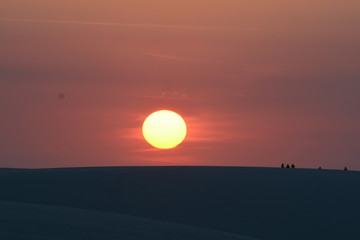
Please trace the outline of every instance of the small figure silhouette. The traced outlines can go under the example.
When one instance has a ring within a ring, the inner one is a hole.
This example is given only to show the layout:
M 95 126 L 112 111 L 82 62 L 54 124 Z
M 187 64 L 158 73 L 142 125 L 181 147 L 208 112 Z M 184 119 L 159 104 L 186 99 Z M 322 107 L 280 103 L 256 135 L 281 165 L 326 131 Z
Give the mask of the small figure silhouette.
M 286 168 L 290 168 L 289 163 L 288 165 L 287 163 Z
M 348 170 L 346 166 L 345 166 L 344 170 L 347 171 Z
M 321 170 L 322 169 L 320 165 L 318 169 Z
M 293 164 L 292 163 L 291 168 L 295 168 L 295 165 Z
M 282 163 L 281 166 L 281 168 L 284 168 L 284 163 Z

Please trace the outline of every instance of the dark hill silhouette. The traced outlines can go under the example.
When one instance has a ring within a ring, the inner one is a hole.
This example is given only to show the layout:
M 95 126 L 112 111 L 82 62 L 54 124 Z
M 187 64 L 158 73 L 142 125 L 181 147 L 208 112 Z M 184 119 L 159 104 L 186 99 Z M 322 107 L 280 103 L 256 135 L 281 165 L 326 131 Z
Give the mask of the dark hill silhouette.
M 358 235 L 358 217 L 360 213 L 360 172 L 348 171 L 295 169 L 288 171 L 278 168 L 203 167 L 110 167 L 106 168 L 83 168 L 24 170 L 0 170 L 0 200 L 6 201 L 23 202 L 88 209 L 137 216 L 153 219 L 174 222 L 243 235 L 266 240 L 335 239 L 352 239 Z

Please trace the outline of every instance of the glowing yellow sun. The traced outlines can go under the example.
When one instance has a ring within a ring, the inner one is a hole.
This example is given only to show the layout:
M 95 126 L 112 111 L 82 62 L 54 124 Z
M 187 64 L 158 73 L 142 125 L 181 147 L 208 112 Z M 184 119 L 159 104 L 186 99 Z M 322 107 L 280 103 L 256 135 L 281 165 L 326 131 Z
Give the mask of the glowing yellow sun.
M 174 148 L 178 145 L 185 139 L 187 132 L 187 127 L 185 122 L 183 118 L 178 114 L 172 111 L 166 110 L 161 110 L 153 113 L 148 116 L 145 120 L 142 127 L 142 132 L 145 139 L 148 143 L 157 148 L 164 149 Z

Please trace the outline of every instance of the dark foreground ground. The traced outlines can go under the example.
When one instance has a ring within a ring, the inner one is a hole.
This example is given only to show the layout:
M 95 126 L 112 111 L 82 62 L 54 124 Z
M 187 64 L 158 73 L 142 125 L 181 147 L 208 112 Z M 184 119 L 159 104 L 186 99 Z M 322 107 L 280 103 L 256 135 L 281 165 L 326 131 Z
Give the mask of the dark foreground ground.
M 255 240 L 257 239 L 243 237 L 233 234 L 223 233 L 195 227 L 186 226 L 179 224 L 163 222 L 147 219 L 103 212 L 60 207 L 18 203 L 0 202 L 0 239 L 3 240 L 108 240 L 220 240 Z
M 178 223 L 266 240 L 335 239 L 358 239 L 360 233 L 358 229 L 360 212 L 360 172 L 325 170 L 222 167 L 221 167 L 110 167 L 106 168 L 78 168 L 33 170 L 11 169 L 0 169 L 0 206 L 7 208 L 4 202 L 30 203 L 92 210 L 133 216 L 169 222 Z M 12 213 L 7 211 L 8 216 L 21 216 L 23 204 L 15 204 Z M 34 210 L 35 215 L 40 211 Z

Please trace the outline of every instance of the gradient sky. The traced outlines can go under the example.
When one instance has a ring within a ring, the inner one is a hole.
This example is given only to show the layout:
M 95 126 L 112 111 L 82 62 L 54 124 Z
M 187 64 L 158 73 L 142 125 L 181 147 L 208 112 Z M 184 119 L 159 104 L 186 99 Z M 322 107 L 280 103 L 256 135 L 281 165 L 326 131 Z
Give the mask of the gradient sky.
M 304 0 L 300 1 L 278 0 L 108 0 L 104 1 L 94 0 L 0 0 L 0 167 L 23 167 L 27 168 L 84 166 L 161 165 L 201 165 L 278 166 L 282 163 L 294 163 L 299 167 L 347 168 L 360 170 L 360 0 Z M 142 139 L 140 126 L 147 115 L 160 108 L 174 110 L 183 116 L 188 125 L 188 138 L 178 148 L 170 150 L 155 150 Z M 65 99 L 59 99 L 59 94 L 65 94 Z

